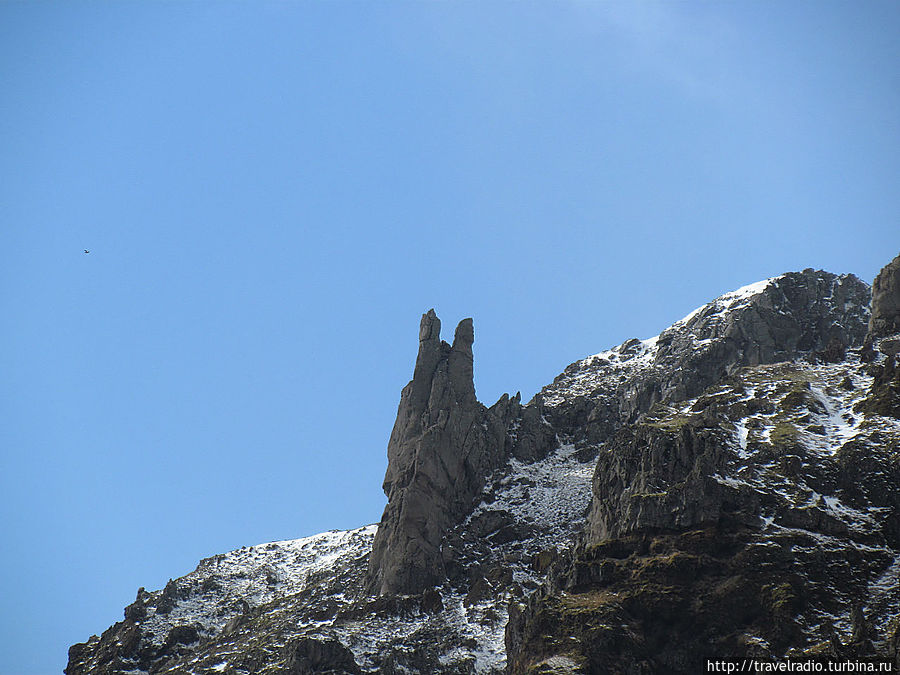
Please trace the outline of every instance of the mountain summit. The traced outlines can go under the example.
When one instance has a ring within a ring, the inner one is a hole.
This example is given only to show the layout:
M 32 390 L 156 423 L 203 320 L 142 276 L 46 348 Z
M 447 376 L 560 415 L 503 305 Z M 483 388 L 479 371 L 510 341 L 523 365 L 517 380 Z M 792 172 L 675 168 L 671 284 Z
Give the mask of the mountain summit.
M 422 316 L 413 378 L 402 391 L 383 484 L 388 501 L 379 524 L 241 549 L 203 560 L 195 571 L 151 593 L 141 588 L 122 621 L 70 650 L 66 675 L 129 673 L 282 673 L 694 673 L 706 657 L 816 655 L 897 657 L 900 646 L 900 375 L 900 255 L 880 272 L 872 288 L 855 277 L 807 269 L 759 282 L 718 297 L 650 339 L 633 339 L 572 364 L 528 403 L 506 395 L 488 407 L 476 399 L 473 381 L 474 324 L 467 318 L 457 326 L 452 344 L 440 340 L 441 323 L 432 309 Z

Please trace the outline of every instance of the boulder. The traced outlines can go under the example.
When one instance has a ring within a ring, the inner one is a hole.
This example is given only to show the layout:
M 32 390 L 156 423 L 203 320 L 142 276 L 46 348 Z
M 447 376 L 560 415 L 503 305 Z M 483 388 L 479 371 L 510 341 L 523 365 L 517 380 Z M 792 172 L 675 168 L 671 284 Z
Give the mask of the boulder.
M 356 675 L 361 672 L 350 650 L 338 641 L 331 638 L 324 638 L 302 637 L 291 641 L 284 646 L 285 662 L 285 675 L 313 675 L 317 674 L 340 675 Z

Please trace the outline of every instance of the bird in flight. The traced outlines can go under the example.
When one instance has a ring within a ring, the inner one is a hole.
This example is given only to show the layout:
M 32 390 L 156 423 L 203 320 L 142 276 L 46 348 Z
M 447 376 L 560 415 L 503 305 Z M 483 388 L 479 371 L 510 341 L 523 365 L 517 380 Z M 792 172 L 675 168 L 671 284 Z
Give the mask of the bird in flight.
M 91 253 L 90 252 L 88 249 L 84 249 L 84 253 L 87 254 Z

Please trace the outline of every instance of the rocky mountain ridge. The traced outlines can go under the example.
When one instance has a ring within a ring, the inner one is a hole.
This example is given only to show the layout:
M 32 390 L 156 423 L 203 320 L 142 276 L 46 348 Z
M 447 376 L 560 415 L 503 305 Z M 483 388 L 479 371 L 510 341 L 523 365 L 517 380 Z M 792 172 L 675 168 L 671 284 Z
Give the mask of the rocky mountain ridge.
M 390 441 L 384 487 L 389 500 L 379 526 L 242 549 L 203 561 L 196 571 L 152 593 L 141 589 L 122 622 L 72 649 L 66 673 L 308 673 L 691 672 L 693 653 L 781 655 L 831 647 L 896 653 L 900 524 L 900 376 L 892 352 L 900 316 L 899 255 L 870 288 L 855 277 L 811 270 L 787 274 L 725 294 L 649 340 L 633 340 L 574 363 L 527 404 L 505 395 L 490 408 L 478 402 L 473 389 L 472 320 L 460 322 L 452 346 L 440 340 L 440 323 L 432 310 L 422 317 L 414 377 L 403 391 Z M 658 644 L 661 635 L 683 646 L 674 650 Z

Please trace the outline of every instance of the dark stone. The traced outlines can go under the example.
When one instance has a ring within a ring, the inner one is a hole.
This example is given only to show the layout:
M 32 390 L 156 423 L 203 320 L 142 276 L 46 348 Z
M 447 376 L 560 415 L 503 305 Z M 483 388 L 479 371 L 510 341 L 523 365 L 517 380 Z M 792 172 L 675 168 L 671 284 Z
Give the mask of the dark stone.
M 825 363 L 837 363 L 846 359 L 846 346 L 838 337 L 833 336 L 829 341 L 824 350 L 817 352 L 818 360 Z
M 475 573 L 470 582 L 469 589 L 463 601 L 464 605 L 468 607 L 474 604 L 477 604 L 493 596 L 493 588 L 489 581 L 479 573 Z
M 869 324 L 869 332 L 875 337 L 881 337 L 900 332 L 900 254 L 880 271 L 874 281 L 872 288 L 871 316 Z
M 443 611 L 444 607 L 441 593 L 437 590 L 432 588 L 425 591 L 423 595 L 421 604 L 422 610 L 428 613 L 437 613 Z
M 533 556 L 531 564 L 531 569 L 536 572 L 543 574 L 558 557 L 558 552 L 555 548 L 543 550 Z
M 900 351 L 900 339 L 893 338 L 895 339 L 884 339 L 879 342 L 878 347 L 881 352 L 889 356 L 896 356 Z
M 199 641 L 200 637 L 197 627 L 189 625 L 180 625 L 172 627 L 167 635 L 163 646 L 167 650 L 176 645 L 189 645 Z
M 210 576 L 203 580 L 201 587 L 201 593 L 206 594 L 213 593 L 221 590 L 221 585 L 214 576 Z
M 357 675 L 361 672 L 350 650 L 335 639 L 327 638 L 302 637 L 292 640 L 284 647 L 285 665 L 284 675 Z
M 124 613 L 126 620 L 139 621 L 146 617 L 146 603 L 149 598 L 150 594 L 146 592 L 144 588 L 142 587 L 138 589 L 135 602 L 125 608 Z
M 170 579 L 167 583 L 156 606 L 157 613 L 162 614 L 168 614 L 174 607 L 177 603 L 179 593 L 177 584 L 174 580 Z

